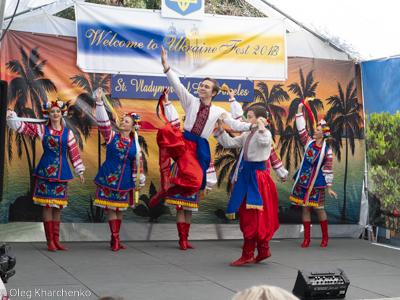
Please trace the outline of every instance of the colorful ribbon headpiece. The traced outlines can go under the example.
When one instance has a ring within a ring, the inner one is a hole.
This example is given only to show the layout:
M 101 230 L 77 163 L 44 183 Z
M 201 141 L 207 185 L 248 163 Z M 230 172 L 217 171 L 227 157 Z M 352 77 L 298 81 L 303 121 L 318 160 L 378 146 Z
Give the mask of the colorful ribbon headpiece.
M 45 119 L 48 120 L 49 116 L 49 113 L 52 107 L 58 107 L 61 111 L 63 117 L 66 117 L 68 113 L 68 108 L 63 102 L 59 100 L 54 100 L 56 101 L 50 101 L 46 103 L 43 104 L 43 108 L 42 113 Z
M 316 120 L 314 118 L 313 114 L 311 110 L 310 103 L 310 101 L 312 101 L 315 99 L 312 97 L 306 97 L 306 98 L 302 100 L 302 103 L 306 109 L 308 113 L 310 118 L 313 125 L 313 128 L 316 129 L 317 125 Z
M 136 176 L 136 189 L 134 194 L 135 202 L 136 203 L 138 203 L 139 199 L 139 193 L 137 189 L 139 188 L 140 180 L 140 161 L 141 161 L 140 157 L 141 153 L 139 141 L 139 137 L 137 132 L 141 126 L 141 119 L 139 115 L 133 112 L 129 112 L 131 113 L 124 113 L 123 118 L 130 116 L 133 120 L 133 127 L 132 131 L 134 135 L 135 144 L 137 149 L 135 154 L 136 160 L 136 165 L 137 171 Z M 133 201 L 131 198 L 131 205 L 133 205 Z
M 271 129 L 270 123 L 271 123 L 270 119 L 270 115 L 268 111 L 267 112 L 267 119 L 266 119 L 267 121 L 267 125 L 264 127 L 267 128 L 268 130 L 272 130 Z
M 222 93 L 222 94 L 226 95 L 228 93 L 229 89 L 229 87 L 224 83 L 220 88 L 220 89 Z
M 321 126 L 322 128 L 323 133 L 325 141 L 326 140 L 330 137 L 331 132 L 329 127 L 327 125 L 325 121 L 325 120 L 322 119 L 319 123 L 318 126 Z
M 125 113 L 123 117 L 124 117 L 128 116 L 132 118 L 134 122 L 134 130 L 138 131 L 141 126 L 141 120 L 140 116 L 133 112 L 129 112 L 131 113 Z
M 165 88 L 167 89 L 164 89 L 159 98 L 156 109 L 156 114 L 159 119 L 163 121 L 167 124 L 169 124 L 170 123 L 166 117 L 165 118 L 165 114 L 164 109 L 165 111 L 163 100 L 164 102 L 165 96 L 169 93 L 169 89 Z M 161 114 L 161 118 L 160 116 Z

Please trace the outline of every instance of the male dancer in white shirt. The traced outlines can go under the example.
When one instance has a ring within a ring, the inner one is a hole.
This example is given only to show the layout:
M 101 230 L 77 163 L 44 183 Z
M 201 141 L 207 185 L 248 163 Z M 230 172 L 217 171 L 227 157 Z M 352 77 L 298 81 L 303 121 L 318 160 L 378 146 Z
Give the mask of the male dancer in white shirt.
M 183 134 L 171 125 L 166 125 L 161 128 L 157 136 L 157 140 L 160 150 L 161 187 L 157 194 L 150 200 L 150 206 L 154 206 L 164 197 L 178 194 L 184 197 L 197 193 L 200 189 L 204 189 L 206 181 L 206 171 L 209 165 L 211 157 L 209 146 L 207 139 L 211 136 L 219 117 L 222 115 L 228 116 L 222 121 L 236 131 L 248 131 L 252 129 L 252 124 L 240 122 L 239 120 L 234 120 L 226 110 L 211 103 L 219 91 L 218 83 L 213 79 L 208 77 L 203 80 L 200 85 L 198 98 L 189 93 L 181 83 L 178 76 L 170 69 L 167 60 L 167 52 L 161 45 L 161 60 L 164 70 L 173 89 L 177 94 L 186 115 Z M 169 162 L 171 157 L 177 163 L 179 168 L 177 177 L 171 179 L 172 186 L 169 187 L 168 179 L 169 175 Z M 191 214 L 186 216 L 183 222 L 190 223 Z

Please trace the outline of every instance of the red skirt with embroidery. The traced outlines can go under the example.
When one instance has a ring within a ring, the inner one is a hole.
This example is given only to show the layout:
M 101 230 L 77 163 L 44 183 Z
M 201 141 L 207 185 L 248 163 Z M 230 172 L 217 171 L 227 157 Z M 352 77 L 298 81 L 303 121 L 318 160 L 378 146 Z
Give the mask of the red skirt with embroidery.
M 197 151 L 197 144 L 191 141 L 184 139 L 182 132 L 170 124 L 167 124 L 160 128 L 157 137 L 157 144 L 161 147 L 169 149 L 171 157 L 178 165 L 178 171 L 176 177 L 170 179 L 170 183 L 184 187 L 185 192 L 180 195 L 184 197 L 197 193 L 201 186 L 203 178 L 203 172 L 197 158 L 196 149 Z
M 110 209 L 118 211 L 126 210 L 129 206 L 129 201 L 132 195 L 131 191 L 115 191 L 103 186 L 98 186 L 95 199 L 94 201 L 94 205 L 104 208 L 107 210 Z

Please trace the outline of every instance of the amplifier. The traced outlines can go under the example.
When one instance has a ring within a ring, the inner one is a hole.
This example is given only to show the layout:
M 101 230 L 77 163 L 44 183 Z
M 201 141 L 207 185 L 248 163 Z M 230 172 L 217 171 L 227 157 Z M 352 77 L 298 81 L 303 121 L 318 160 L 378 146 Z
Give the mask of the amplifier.
M 337 270 L 321 271 L 299 270 L 297 278 L 293 290 L 293 294 L 303 300 L 314 299 L 344 299 L 350 282 L 342 269 L 335 269 Z

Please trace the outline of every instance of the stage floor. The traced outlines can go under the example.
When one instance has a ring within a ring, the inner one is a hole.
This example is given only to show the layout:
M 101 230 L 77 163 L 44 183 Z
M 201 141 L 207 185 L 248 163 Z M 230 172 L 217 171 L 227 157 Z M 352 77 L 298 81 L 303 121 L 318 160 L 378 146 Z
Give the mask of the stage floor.
M 102 296 L 117 295 L 136 300 L 145 299 L 191 299 L 196 300 L 231 299 L 237 291 L 243 290 L 254 285 L 275 285 L 291 291 L 296 280 L 298 269 L 319 270 L 342 268 L 351 282 L 345 299 L 384 299 L 400 297 L 400 248 L 379 244 L 374 244 L 360 239 L 344 238 L 331 238 L 327 248 L 319 248 L 320 238 L 314 238 L 308 248 L 301 248 L 302 239 L 275 239 L 270 242 L 272 257 L 258 264 L 252 264 L 239 267 L 232 267 L 228 264 L 241 256 L 242 240 L 198 241 L 191 242 L 197 249 L 183 251 L 179 250 L 177 241 L 122 242 L 127 248 L 113 253 L 107 242 L 64 242 L 69 251 L 48 252 L 44 242 L 10 242 L 11 251 L 17 254 L 16 273 L 5 286 L 12 299 L 96 299 Z

